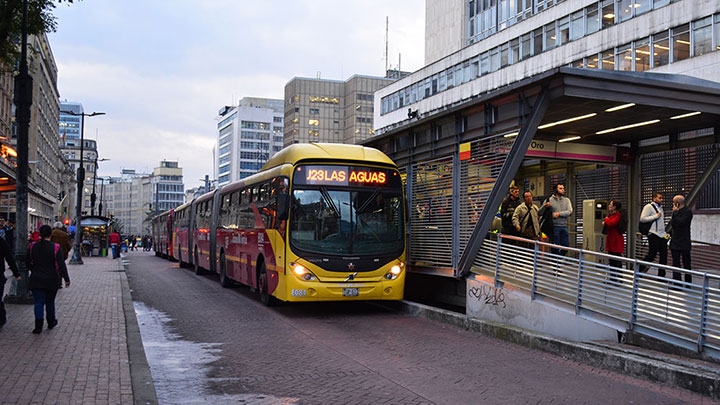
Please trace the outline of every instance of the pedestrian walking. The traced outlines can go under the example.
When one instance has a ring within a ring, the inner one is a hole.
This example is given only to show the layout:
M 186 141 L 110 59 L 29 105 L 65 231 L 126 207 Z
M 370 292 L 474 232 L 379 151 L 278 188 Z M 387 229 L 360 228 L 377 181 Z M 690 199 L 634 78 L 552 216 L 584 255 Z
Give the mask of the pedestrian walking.
M 685 197 L 681 195 L 677 195 L 673 197 L 673 213 L 668 226 L 670 233 L 670 247 L 673 263 L 673 267 L 682 268 L 687 270 L 691 270 L 691 225 L 693 214 L 689 207 L 687 207 Z M 673 280 L 683 280 L 680 272 L 673 270 Z M 692 283 L 692 274 L 685 272 L 684 281 L 688 283 Z
M 645 205 L 641 213 L 640 218 L 640 223 L 651 223 L 650 229 L 647 236 L 648 238 L 649 249 L 647 254 L 642 260 L 646 262 L 653 262 L 659 254 L 659 262 L 662 266 L 667 264 L 667 235 L 665 231 L 664 213 L 662 205 L 664 200 L 663 193 L 659 192 L 655 192 L 651 202 Z M 665 268 L 658 268 L 658 277 L 665 277 L 666 273 Z M 645 273 L 649 270 L 647 266 L 640 266 L 640 272 Z
M 5 271 L 5 263 L 7 263 L 16 281 L 21 281 L 21 276 L 19 272 L 12 252 L 5 240 L 0 237 L 0 328 L 6 323 L 7 319 L 6 310 L 3 302 L 4 288 L 6 282 Z
M 39 231 L 41 240 L 29 246 L 26 262 L 27 267 L 30 271 L 28 289 L 32 291 L 34 302 L 35 327 L 31 333 L 38 334 L 42 331 L 45 313 L 47 317 L 48 330 L 54 328 L 57 324 L 55 299 L 62 277 L 65 281 L 65 287 L 70 287 L 70 281 L 67 269 L 60 246 L 50 241 L 52 230 L 49 225 L 42 225 Z
M 572 204 L 569 198 L 565 197 L 566 190 L 564 184 L 560 183 L 555 185 L 553 194 L 545 202 L 545 208 L 552 208 L 553 226 L 553 245 L 569 246 L 569 232 L 567 224 L 568 217 L 572 215 L 573 211 Z M 556 248 L 551 248 L 552 253 L 558 254 L 564 256 L 567 254 L 567 250 Z
M 613 199 L 608 203 L 608 212 L 602 223 L 604 228 L 604 232 L 606 235 L 606 252 L 615 256 L 622 256 L 625 250 L 625 240 L 623 234 L 625 233 L 627 221 L 622 211 L 622 205 L 619 200 Z M 616 259 L 610 259 L 609 264 L 611 268 L 609 275 L 609 282 L 615 284 L 622 284 L 622 276 L 620 272 L 613 269 L 621 267 L 621 261 Z
M 9 221 L 7 223 L 4 217 L 0 217 L 0 239 L 4 239 L 11 251 L 14 251 L 14 229 Z
M 120 234 L 116 231 L 113 231 L 109 236 L 109 242 L 111 247 L 112 253 L 112 258 L 115 259 L 119 257 L 119 250 L 121 242 L 121 238 Z
M 59 221 L 55 223 L 50 237 L 50 241 L 59 244 L 61 249 L 62 249 L 64 260 L 68 260 L 69 252 L 72 248 L 70 241 L 69 235 L 63 229 L 63 224 Z

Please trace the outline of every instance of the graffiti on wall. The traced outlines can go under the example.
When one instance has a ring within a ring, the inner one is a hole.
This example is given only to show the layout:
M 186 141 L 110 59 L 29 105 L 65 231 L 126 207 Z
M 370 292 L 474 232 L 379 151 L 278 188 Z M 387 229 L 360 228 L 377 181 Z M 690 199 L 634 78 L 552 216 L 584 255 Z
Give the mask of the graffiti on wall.
M 505 297 L 503 290 L 499 288 L 493 286 L 485 285 L 475 287 L 471 287 L 468 292 L 469 297 L 475 299 L 480 302 L 483 302 L 488 305 L 502 306 L 502 308 L 506 308 Z

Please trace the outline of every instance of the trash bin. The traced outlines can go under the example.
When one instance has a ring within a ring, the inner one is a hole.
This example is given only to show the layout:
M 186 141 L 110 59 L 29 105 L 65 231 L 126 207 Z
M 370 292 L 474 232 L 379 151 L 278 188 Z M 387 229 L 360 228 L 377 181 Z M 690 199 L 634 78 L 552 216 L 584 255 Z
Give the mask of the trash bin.
M 102 248 L 100 251 L 100 256 L 102 257 L 106 257 L 107 255 L 107 250 L 106 248 Z

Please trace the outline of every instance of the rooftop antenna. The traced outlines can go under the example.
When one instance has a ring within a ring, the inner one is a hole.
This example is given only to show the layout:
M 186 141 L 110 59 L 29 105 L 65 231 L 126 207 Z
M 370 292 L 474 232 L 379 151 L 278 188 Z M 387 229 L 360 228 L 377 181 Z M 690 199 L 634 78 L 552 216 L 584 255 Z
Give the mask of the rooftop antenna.
M 386 16 L 386 27 L 385 48 L 385 71 L 387 75 L 388 67 L 388 49 L 389 33 L 388 29 L 389 25 L 389 18 L 390 17 Z

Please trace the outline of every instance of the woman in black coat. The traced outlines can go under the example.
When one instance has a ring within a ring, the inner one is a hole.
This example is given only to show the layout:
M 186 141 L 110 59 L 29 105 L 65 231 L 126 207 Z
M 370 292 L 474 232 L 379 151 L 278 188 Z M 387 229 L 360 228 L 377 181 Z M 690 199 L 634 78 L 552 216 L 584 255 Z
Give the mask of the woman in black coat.
M 41 240 L 30 245 L 26 261 L 27 268 L 31 271 L 27 288 L 32 291 L 34 301 L 35 327 L 32 332 L 36 334 L 41 333 L 44 320 L 43 316 L 45 311 L 47 315 L 48 330 L 54 328 L 57 324 L 55 308 L 55 298 L 61 282 L 61 278 L 65 280 L 65 286 L 70 287 L 70 281 L 64 258 L 64 253 L 59 245 L 54 243 L 49 240 L 53 229 L 48 225 L 43 225 L 39 229 Z

